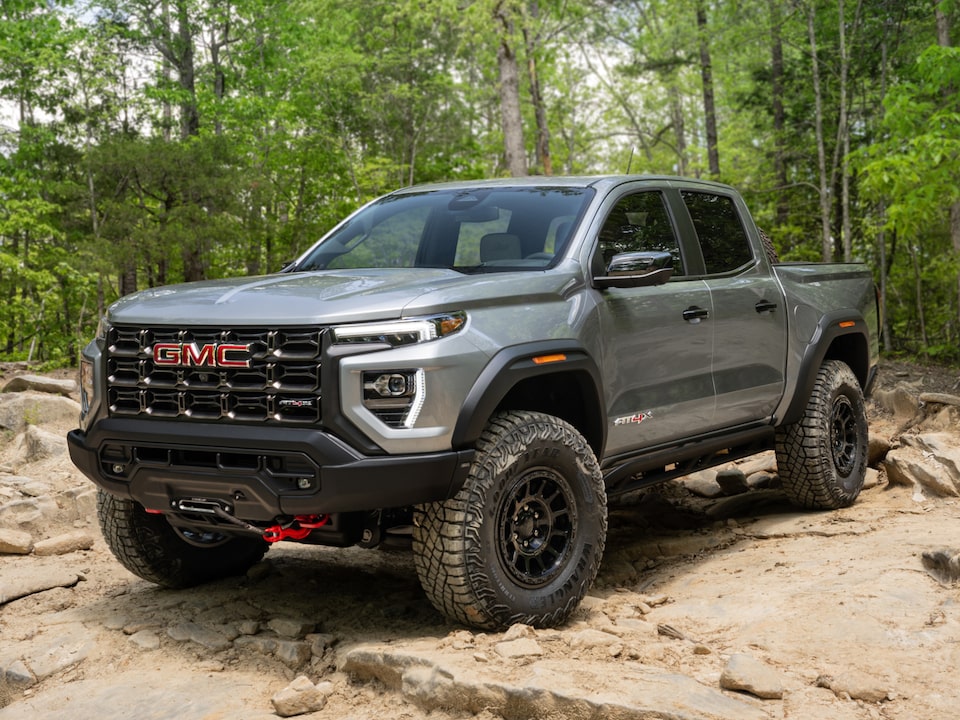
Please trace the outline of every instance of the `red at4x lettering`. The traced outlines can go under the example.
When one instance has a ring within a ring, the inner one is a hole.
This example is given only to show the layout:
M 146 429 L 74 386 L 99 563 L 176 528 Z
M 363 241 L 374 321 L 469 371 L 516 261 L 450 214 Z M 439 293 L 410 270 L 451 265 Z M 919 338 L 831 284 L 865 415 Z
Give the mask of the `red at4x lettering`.
M 153 360 L 157 366 L 186 366 L 220 368 L 250 368 L 249 345 L 208 343 L 201 346 L 196 343 L 159 343 L 153 346 Z

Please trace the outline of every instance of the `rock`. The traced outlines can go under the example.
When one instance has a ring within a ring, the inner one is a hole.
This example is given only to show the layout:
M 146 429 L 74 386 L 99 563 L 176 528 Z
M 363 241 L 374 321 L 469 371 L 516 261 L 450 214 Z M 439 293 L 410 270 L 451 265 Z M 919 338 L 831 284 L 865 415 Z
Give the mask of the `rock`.
M 37 680 L 27 667 L 22 660 L 16 660 L 7 667 L 4 672 L 0 672 L 0 679 L 20 688 L 25 688 L 36 684 Z M 0 671 L 5 669 L 0 664 Z
M 515 640 L 497 643 L 494 649 L 496 653 L 505 658 L 514 659 L 539 656 L 543 655 L 543 650 L 536 640 L 529 638 L 521 638 Z
M 701 720 L 768 720 L 765 711 L 680 674 L 632 662 L 586 661 L 571 663 L 568 658 L 537 659 L 506 674 L 502 663 L 478 661 L 468 653 L 437 652 L 432 641 L 416 641 L 401 648 L 384 645 L 357 646 L 344 655 L 342 669 L 358 680 L 377 679 L 388 688 L 398 691 L 425 712 L 442 709 L 453 714 L 481 714 L 518 718 L 549 717 L 558 720 L 576 720 L 584 718 L 617 718 L 621 720 L 639 720 L 643 718 L 697 718 Z M 610 688 L 611 671 L 616 673 L 616 687 Z
M 757 454 L 747 459 L 740 463 L 738 467 L 746 477 L 758 472 L 765 472 L 771 474 L 777 474 L 777 467 L 775 454 L 772 450 Z
M 57 503 L 50 497 L 42 497 L 20 500 L 16 500 L 0 505 L 0 528 L 7 528 L 38 533 L 44 531 L 57 517 L 59 510 Z
M 960 580 L 960 551 L 953 549 L 943 549 L 923 552 L 921 560 L 924 567 L 930 575 L 942 585 L 948 587 Z
M 717 474 L 716 470 L 709 469 L 696 472 L 686 476 L 679 478 L 679 483 L 690 492 L 697 496 L 710 499 L 722 496 L 724 492 L 716 479 Z
M 15 377 L 6 383 L 1 392 L 5 393 L 30 391 L 68 396 L 77 391 L 77 382 L 69 379 L 58 379 L 28 374 Z
M 738 653 L 731 656 L 721 675 L 720 682 L 721 687 L 728 690 L 742 691 L 764 699 L 779 699 L 783 697 L 783 687 L 778 673 L 752 656 L 747 654 Z
M 129 636 L 129 641 L 141 649 L 149 651 L 158 649 L 160 646 L 160 639 L 156 632 L 151 630 L 142 630 Z
M 274 655 L 288 667 L 295 670 L 300 668 L 306 664 L 312 657 L 312 650 L 310 644 L 302 641 L 284 640 L 278 640 Z
M 29 425 L 24 432 L 24 440 L 21 446 L 20 458 L 22 462 L 27 463 L 35 462 L 45 458 L 62 456 L 67 454 L 67 447 L 66 438 L 62 435 L 50 432 L 33 425 Z
M 840 698 L 847 696 L 852 699 L 873 703 L 883 702 L 893 697 L 893 692 L 879 679 L 859 670 L 849 670 L 835 677 L 821 676 L 817 681 L 818 686 L 825 687 L 831 690 Z
M 510 626 L 503 634 L 501 640 L 507 642 L 523 638 L 536 638 L 536 632 L 533 627 L 522 623 L 517 623 Z
M 173 640 L 180 642 L 191 641 L 215 652 L 225 650 L 231 647 L 231 641 L 218 632 L 191 622 L 185 622 L 168 628 L 167 633 Z
M 274 618 L 267 623 L 268 627 L 278 635 L 282 637 L 298 640 L 303 639 L 306 635 L 315 631 L 316 627 L 316 623 L 312 621 L 304 619 L 282 618 Z
M 69 520 L 87 520 L 95 517 L 96 509 L 97 487 L 80 486 L 66 490 L 59 496 L 63 505 L 63 518 Z
M 590 629 L 586 629 L 570 633 L 565 633 L 565 639 L 572 648 L 608 648 L 613 645 L 622 643 L 621 638 L 613 634 L 599 630 Z
M 910 486 L 935 496 L 946 497 L 960 497 L 960 451 L 953 446 L 954 436 L 948 433 L 928 433 L 917 436 L 906 436 L 902 438 L 903 446 L 889 452 L 883 464 L 889 481 L 894 484 Z
M 31 648 L 23 658 L 26 665 L 39 681 L 83 662 L 94 648 L 96 644 L 83 626 L 79 624 L 58 629 L 58 634 L 49 634 L 43 637 L 44 642 L 38 644 L 36 639 L 31 642 Z
M 14 530 L 4 529 L 0 528 L 0 554 L 29 554 L 33 548 L 33 540 L 30 533 Z
M 325 693 L 323 689 L 315 685 L 305 676 L 300 675 L 292 683 L 272 697 L 271 701 L 277 714 L 283 717 L 290 717 L 322 710 L 325 706 L 329 692 Z
M 37 542 L 34 547 L 34 555 L 43 556 L 62 555 L 81 550 L 88 550 L 94 545 L 94 539 L 92 535 L 83 531 L 75 531 Z
M 765 489 L 773 487 L 777 484 L 778 476 L 767 471 L 759 471 L 753 473 L 746 477 L 746 483 L 749 489 Z
M 20 567 L 14 566 L 5 567 L 0 579 L 0 605 L 37 593 L 59 587 L 72 587 L 78 583 L 81 577 L 76 573 L 59 567 L 36 568 L 32 567 Z
M 716 479 L 722 490 L 725 495 L 736 495 L 746 492 L 750 489 L 746 481 L 746 477 L 743 471 L 738 468 L 730 468 L 718 471 Z
M 919 395 L 916 390 L 901 384 L 891 391 L 876 389 L 873 393 L 873 397 L 883 408 L 892 413 L 900 420 L 908 420 L 913 418 L 919 410 Z
M 880 475 L 879 471 L 871 467 L 866 468 L 864 483 L 862 489 L 865 490 L 871 489 L 879 485 Z
M 0 430 L 9 430 L 16 434 L 22 433 L 28 425 L 63 424 L 76 424 L 80 411 L 80 405 L 76 401 L 63 397 L 32 393 L 15 393 L 11 394 L 0 394 Z
M 890 442 L 883 438 L 878 437 L 870 434 L 868 442 L 868 466 L 874 468 L 878 467 L 879 465 L 886 457 L 891 448 Z

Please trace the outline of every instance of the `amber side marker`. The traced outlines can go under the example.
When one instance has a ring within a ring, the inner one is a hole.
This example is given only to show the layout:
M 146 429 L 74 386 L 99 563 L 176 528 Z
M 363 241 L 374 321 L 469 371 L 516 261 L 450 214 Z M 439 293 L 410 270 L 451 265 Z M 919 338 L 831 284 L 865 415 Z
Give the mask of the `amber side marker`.
M 563 361 L 567 359 L 566 355 L 561 353 L 548 355 L 538 356 L 532 359 L 535 364 L 540 365 Z
M 856 325 L 855 321 L 843 321 L 839 323 L 839 327 L 844 328 L 850 328 L 855 326 Z

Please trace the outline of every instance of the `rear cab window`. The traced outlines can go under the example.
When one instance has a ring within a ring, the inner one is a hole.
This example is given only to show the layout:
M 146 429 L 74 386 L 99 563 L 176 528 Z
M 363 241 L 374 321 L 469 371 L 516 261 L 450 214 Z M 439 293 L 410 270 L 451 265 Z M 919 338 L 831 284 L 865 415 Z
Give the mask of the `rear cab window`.
M 753 252 L 739 213 L 732 198 L 721 194 L 697 191 L 683 190 L 681 195 L 690 215 L 699 240 L 707 275 L 732 273 L 742 269 L 754 261 Z

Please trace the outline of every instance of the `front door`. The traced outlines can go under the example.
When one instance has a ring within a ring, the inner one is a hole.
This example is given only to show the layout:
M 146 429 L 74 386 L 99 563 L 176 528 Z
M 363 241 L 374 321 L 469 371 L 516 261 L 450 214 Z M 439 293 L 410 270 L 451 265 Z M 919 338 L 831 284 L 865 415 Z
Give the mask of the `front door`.
M 602 291 L 598 314 L 605 352 L 603 372 L 607 382 L 608 433 L 606 455 L 614 455 L 673 441 L 714 425 L 714 392 L 712 374 L 713 333 L 710 292 L 705 281 L 686 276 L 686 265 L 667 206 L 660 191 L 643 191 L 623 195 L 611 209 L 599 233 L 599 249 L 605 267 L 616 253 L 639 251 L 668 251 L 674 256 L 674 277 L 664 285 L 629 289 L 610 288 Z

